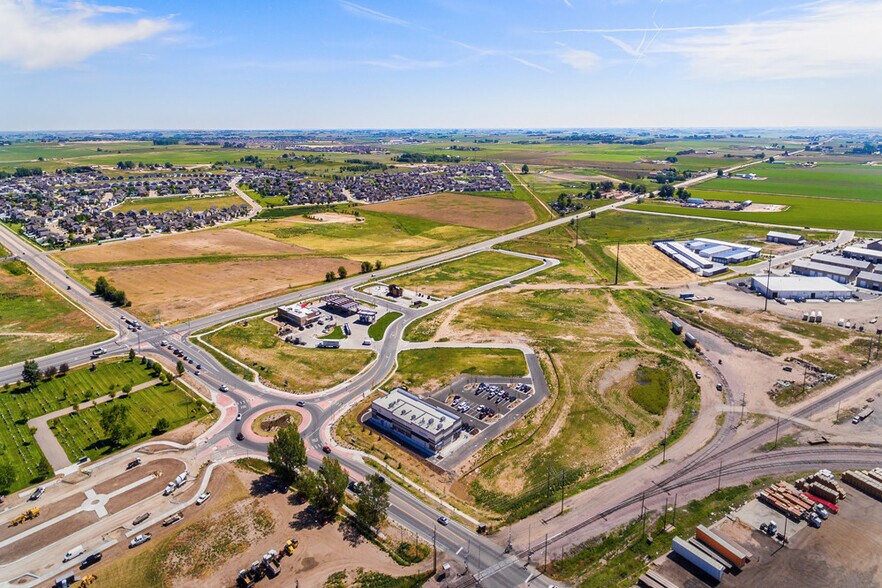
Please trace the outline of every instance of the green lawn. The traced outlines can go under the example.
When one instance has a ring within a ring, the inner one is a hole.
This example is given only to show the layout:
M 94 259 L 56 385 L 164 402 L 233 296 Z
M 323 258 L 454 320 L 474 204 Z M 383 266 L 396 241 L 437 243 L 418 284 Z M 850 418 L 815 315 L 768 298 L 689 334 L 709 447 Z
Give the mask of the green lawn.
M 648 412 L 655 415 L 663 415 L 668 406 L 670 398 L 670 379 L 665 369 L 641 366 L 637 371 L 637 384 L 628 391 L 630 398 Z
M 0 427 L 0 458 L 14 465 L 18 473 L 16 481 L 8 491 L 13 491 L 43 480 L 37 473 L 37 466 L 44 457 L 27 426 L 27 420 L 64 408 L 79 404 L 120 389 L 127 384 L 135 386 L 156 377 L 138 362 L 119 361 L 97 363 L 94 372 L 87 367 L 76 369 L 47 381 L 42 381 L 32 390 L 22 384 L 6 386 L 0 392 L 0 418 L 4 426 Z
M 158 420 L 164 417 L 169 424 L 167 431 L 211 414 L 212 409 L 207 403 L 186 392 L 174 382 L 166 385 L 158 385 L 94 406 L 52 420 L 48 423 L 72 462 L 85 455 L 93 461 L 152 436 Z M 115 402 L 129 406 L 129 423 L 134 427 L 134 434 L 122 446 L 114 446 L 105 435 L 100 423 L 101 412 Z
M 22 261 L 9 261 L 0 264 L 0 364 L 7 365 L 33 357 L 38 357 L 64 350 L 91 344 L 108 339 L 111 334 L 36 277 Z
M 468 291 L 482 285 L 514 275 L 540 265 L 539 261 L 492 251 L 479 253 L 414 272 L 387 279 L 387 282 L 437 298 L 444 298 Z
M 523 353 L 519 350 L 505 349 L 459 348 L 434 348 L 403 351 L 398 355 L 398 369 L 392 377 L 389 387 L 404 385 L 410 390 L 433 391 L 448 384 L 451 380 L 462 374 L 487 376 L 520 377 L 527 375 L 528 371 Z
M 339 340 L 347 338 L 342 328 L 337 324 L 331 331 L 324 335 L 319 337 L 319 339 L 331 339 Z
M 129 198 L 112 210 L 116 212 L 138 211 L 145 210 L 154 213 L 190 208 L 195 212 L 205 211 L 213 207 L 219 208 L 247 204 L 239 196 L 234 195 L 204 196 L 174 196 Z
M 251 319 L 245 327 L 241 321 L 203 337 L 205 341 L 257 371 L 260 377 L 280 389 L 298 393 L 307 393 L 323 390 L 341 382 L 356 374 L 373 359 L 374 353 L 368 350 L 324 349 L 296 346 L 285 342 L 276 336 L 276 330 L 274 326 L 262 319 Z
M 767 179 L 763 180 L 749 180 L 725 178 L 715 179 L 703 184 L 708 190 L 725 191 L 740 193 L 758 193 L 847 199 L 851 200 L 882 201 L 882 167 L 845 163 L 820 163 L 815 167 L 809 168 L 790 165 L 762 164 L 751 167 L 749 171 Z
M 383 315 L 374 323 L 368 328 L 368 334 L 374 341 L 381 341 L 388 327 L 393 321 L 402 316 L 402 313 L 391 311 L 393 312 L 388 312 Z

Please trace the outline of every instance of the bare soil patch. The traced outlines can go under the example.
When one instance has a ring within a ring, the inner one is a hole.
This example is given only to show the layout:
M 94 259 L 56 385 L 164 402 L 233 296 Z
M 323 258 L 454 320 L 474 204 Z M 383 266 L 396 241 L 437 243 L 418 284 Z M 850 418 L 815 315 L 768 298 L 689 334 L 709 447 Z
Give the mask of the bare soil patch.
M 65 262 L 72 265 L 114 262 L 128 262 L 153 259 L 168 259 L 212 256 L 279 255 L 293 255 L 308 252 L 308 249 L 291 244 L 281 242 L 236 229 L 222 229 L 170 235 L 161 235 L 69 250 L 57 256 Z
M 626 265 L 645 282 L 651 285 L 661 287 L 677 285 L 699 280 L 699 277 L 648 244 L 630 244 L 620 246 L 619 251 L 620 260 Z M 607 253 L 615 258 L 615 247 L 606 247 Z
M 292 410 L 280 410 L 268 412 L 255 419 L 252 425 L 252 430 L 259 436 L 273 438 L 279 430 L 293 424 L 298 426 L 302 419 L 300 414 Z
M 89 270 L 82 272 L 85 279 L 93 281 L 102 274 L 117 288 L 125 291 L 132 303 L 134 312 L 148 322 L 175 322 L 212 313 L 290 291 L 297 287 L 324 280 L 327 271 L 336 271 L 339 266 L 346 267 L 350 274 L 358 273 L 359 263 L 339 258 L 318 257 L 307 258 L 256 260 L 209 263 L 175 263 L 171 264 L 119 267 L 106 271 Z
M 412 216 L 441 223 L 495 231 L 505 230 L 534 221 L 537 217 L 529 203 L 520 200 L 451 193 L 441 193 L 372 205 L 364 207 L 369 210 Z
M 315 218 L 322 222 L 339 223 L 343 223 L 345 224 L 358 222 L 355 217 L 356 216 L 331 212 L 324 213 L 315 213 L 310 215 L 311 218 Z
M 82 505 L 85 500 L 85 495 L 82 493 L 78 493 L 57 501 L 39 505 L 40 510 L 40 514 L 37 518 L 17 526 L 12 526 L 8 523 L 0 527 L 0 541 L 16 535 L 32 527 L 43 523 Z
M 15 561 L 66 537 L 74 535 L 80 530 L 96 522 L 98 518 L 94 512 L 81 512 L 66 519 L 62 522 L 50 526 L 19 540 L 0 551 L 0 564 L 7 564 Z M 39 524 L 39 518 L 31 522 Z
M 183 463 L 175 459 L 159 459 L 145 464 L 141 466 L 122 472 L 118 475 L 95 486 L 94 489 L 97 494 L 108 494 L 149 475 L 156 474 L 159 480 L 163 480 L 162 486 L 179 474 L 185 467 Z

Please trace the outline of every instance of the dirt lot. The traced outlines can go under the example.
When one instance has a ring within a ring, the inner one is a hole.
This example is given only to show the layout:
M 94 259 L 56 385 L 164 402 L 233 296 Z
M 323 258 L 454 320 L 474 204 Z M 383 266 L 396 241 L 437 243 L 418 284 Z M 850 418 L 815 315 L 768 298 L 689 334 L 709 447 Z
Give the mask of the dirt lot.
M 313 258 L 257 260 L 211 263 L 176 263 L 163 265 L 125 266 L 105 271 L 89 270 L 82 272 L 86 280 L 93 281 L 103 274 L 113 286 L 126 292 L 133 305 L 132 311 L 147 322 L 175 322 L 211 313 L 289 291 L 296 287 L 324 280 L 327 271 L 336 271 L 342 264 L 352 275 L 359 271 L 359 263 L 339 258 L 317 257 Z
M 488 230 L 505 230 L 534 221 L 536 217 L 532 207 L 526 202 L 511 199 L 487 197 L 463 194 L 441 193 L 432 195 L 366 206 L 365 209 L 412 216 L 442 223 Z
M 650 245 L 646 244 L 631 244 L 619 246 L 619 259 L 646 283 L 655 286 L 663 287 L 699 281 L 699 277 Z M 606 253 L 615 258 L 615 247 L 606 247 Z
M 95 512 L 81 512 L 66 519 L 60 524 L 52 525 L 19 540 L 0 551 L 0 565 L 15 561 L 63 538 L 74 534 L 78 531 L 96 522 L 98 518 Z M 39 523 L 39 518 L 35 522 Z
M 153 259 L 163 259 L 229 255 L 292 255 L 307 252 L 305 248 L 276 241 L 236 229 L 223 229 L 171 235 L 161 235 L 69 250 L 57 256 L 66 263 L 72 265 L 113 262 L 126 262 Z
M 0 541 L 4 540 L 24 531 L 33 526 L 43 523 L 80 506 L 85 500 L 85 496 L 82 492 L 58 501 L 39 505 L 40 510 L 40 514 L 38 518 L 14 527 L 8 524 L 0 527 Z
M 293 495 L 268 492 L 269 479 L 229 465 L 215 469 L 208 488 L 214 496 L 202 507 L 191 506 L 186 509 L 183 521 L 170 527 L 152 526 L 153 540 L 145 546 L 136 550 L 129 550 L 123 545 L 118 545 L 105 552 L 104 561 L 92 570 L 99 577 L 97 587 L 124 585 L 133 588 L 160 585 L 156 570 L 173 568 L 191 570 L 166 580 L 177 587 L 234 586 L 237 573 L 271 549 L 279 550 L 289 538 L 298 538 L 299 546 L 292 557 L 286 557 L 281 561 L 282 571 L 276 583 L 280 586 L 293 586 L 297 580 L 300 586 L 321 586 L 327 577 L 336 571 L 362 568 L 397 576 L 417 573 L 417 566 L 401 567 L 376 547 L 336 524 L 319 526 L 306 514 L 306 506 L 293 504 Z M 230 511 L 247 507 L 272 518 L 272 529 L 247 541 L 224 547 L 227 553 L 220 557 L 205 548 L 229 518 Z M 188 561 L 175 563 L 174 548 L 185 539 L 200 538 L 187 547 Z M 212 557 L 218 561 L 207 562 Z
M 97 494 L 108 494 L 116 490 L 154 473 L 164 486 L 172 479 L 184 469 L 184 464 L 180 461 L 176 459 L 159 459 L 129 470 L 121 472 L 118 476 L 95 486 L 94 489 Z
M 710 586 L 733 587 L 749 587 L 769 584 L 780 587 L 825 588 L 830 586 L 867 587 L 882 585 L 882 569 L 879 565 L 878 555 L 882 546 L 882 504 L 865 494 L 846 486 L 849 497 L 840 504 L 841 511 L 824 522 L 820 529 L 805 528 L 794 536 L 786 548 L 759 532 L 747 529 L 738 522 L 725 521 L 716 531 L 736 541 L 753 554 L 751 562 L 737 575 L 725 575 L 719 585 L 689 573 L 676 561 L 669 559 L 658 569 L 664 576 L 685 588 Z

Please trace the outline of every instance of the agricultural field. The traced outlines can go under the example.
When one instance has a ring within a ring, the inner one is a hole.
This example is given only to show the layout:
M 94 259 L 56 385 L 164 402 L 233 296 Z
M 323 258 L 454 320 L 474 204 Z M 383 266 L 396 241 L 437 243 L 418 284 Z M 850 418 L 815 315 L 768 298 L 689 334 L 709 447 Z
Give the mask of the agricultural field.
M 436 298 L 446 298 L 494 281 L 523 272 L 540 264 L 537 260 L 492 251 L 479 253 L 449 262 L 388 279 L 387 282 Z
M 200 418 L 211 418 L 212 406 L 183 390 L 175 381 L 167 384 L 160 384 L 122 396 L 96 406 L 92 406 L 49 421 L 49 426 L 61 444 L 72 463 L 82 456 L 87 456 L 93 461 L 158 434 L 170 431 Z M 120 445 L 115 445 L 105 436 L 100 423 L 101 413 L 113 404 L 128 406 L 128 421 L 133 427 L 133 434 Z M 160 418 L 165 420 L 165 426 L 157 429 Z
M 698 276 L 649 244 L 627 244 L 619 247 L 607 246 L 605 251 L 608 256 L 613 257 L 618 253 L 620 261 L 630 269 L 644 282 L 655 287 L 666 287 L 700 280 Z
M 42 480 L 53 474 L 48 464 L 40 465 L 45 459 L 27 424 L 27 420 L 61 409 L 85 403 L 113 391 L 119 391 L 126 385 L 136 386 L 155 378 L 154 374 L 138 362 L 119 361 L 98 362 L 94 371 L 85 367 L 72 370 L 65 374 L 42 380 L 33 388 L 21 384 L 4 386 L 0 394 L 0 419 L 4 423 L 0 428 L 0 459 L 14 466 L 18 474 L 16 481 L 7 491 L 11 492 Z
M 398 354 L 398 368 L 387 385 L 390 388 L 403 385 L 413 392 L 420 393 L 431 393 L 446 385 L 456 377 L 464 374 L 469 375 L 512 377 L 522 377 L 528 374 L 526 361 L 522 352 L 516 349 L 442 348 L 408 350 Z
M 805 227 L 824 229 L 848 229 L 871 232 L 880 230 L 877 219 L 882 212 L 882 204 L 872 202 L 844 201 L 840 200 L 746 193 L 716 192 L 695 189 L 690 191 L 694 197 L 704 198 L 708 200 L 741 201 L 749 199 L 758 204 L 778 204 L 787 208 L 778 212 L 759 212 L 729 211 L 683 207 L 678 204 L 647 200 L 640 204 L 627 205 L 629 209 L 697 217 L 706 217 L 781 225 L 800 228 Z
M 365 206 L 362 210 L 385 212 L 450 225 L 462 226 L 491 231 L 503 231 L 534 222 L 537 218 L 535 212 L 528 202 L 507 197 L 497 197 L 459 193 L 441 193 L 387 202 Z
M 94 343 L 107 339 L 113 334 L 102 327 L 34 275 L 24 263 L 19 261 L 0 262 L 0 356 L 4 365 L 15 363 L 31 357 L 38 357 L 64 350 Z
M 309 393 L 329 388 L 348 379 L 362 370 L 374 358 L 374 352 L 367 350 L 323 349 L 295 346 L 285 342 L 276 336 L 276 327 L 262 318 L 236 323 L 201 337 L 205 342 L 258 372 L 260 378 L 276 388 L 294 393 Z
M 183 210 L 189 208 L 194 212 L 199 212 L 207 210 L 213 207 L 222 208 L 234 205 L 245 205 L 245 201 L 237 195 L 222 195 L 218 196 L 169 196 L 134 198 L 130 198 L 113 208 L 114 212 L 122 212 L 147 210 L 148 212 L 159 213 L 172 210 Z
M 882 167 L 849 163 L 820 163 L 815 167 L 805 167 L 789 165 L 763 164 L 751 167 L 749 171 L 766 180 L 749 180 L 730 178 L 714 179 L 702 185 L 706 190 L 724 192 L 772 194 L 878 202 L 882 202 Z
M 697 406 L 698 390 L 688 371 L 668 349 L 677 347 L 665 320 L 653 310 L 623 302 L 641 291 L 621 290 L 622 298 L 602 289 L 524 283 L 509 289 L 482 295 L 420 320 L 405 332 L 406 339 L 487 343 L 525 342 L 538 352 L 553 398 L 483 448 L 470 465 L 480 467 L 480 476 L 468 472 L 450 487 L 457 497 L 492 517 L 520 518 L 547 503 L 544 491 L 547 471 L 563 476 L 574 488 L 627 465 L 631 461 L 656 449 L 664 425 L 674 439 L 684 433 L 691 421 L 691 407 Z M 581 448 L 577 457 L 568 448 L 576 446 Z

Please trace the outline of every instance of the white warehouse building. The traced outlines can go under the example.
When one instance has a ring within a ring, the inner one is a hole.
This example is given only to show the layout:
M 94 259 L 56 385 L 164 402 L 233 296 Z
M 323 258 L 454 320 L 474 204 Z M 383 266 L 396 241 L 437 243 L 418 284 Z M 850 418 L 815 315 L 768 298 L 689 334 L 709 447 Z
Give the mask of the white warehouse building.
M 751 289 L 760 293 L 768 298 L 797 299 L 803 299 L 807 300 L 814 299 L 826 300 L 831 299 L 846 299 L 851 298 L 853 292 L 850 288 L 827 277 L 789 276 L 773 276 L 763 275 L 752 277 Z
M 379 427 L 394 437 L 422 452 L 433 454 L 459 436 L 462 424 L 461 418 L 453 413 L 434 406 L 400 388 L 395 388 L 387 395 L 373 401 L 371 407 L 372 413 L 371 420 Z

